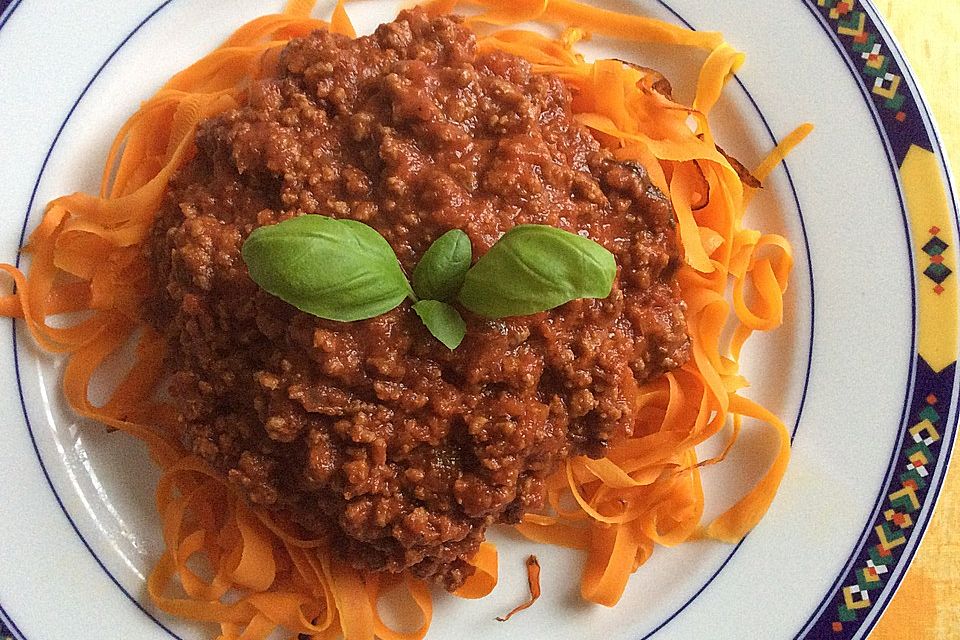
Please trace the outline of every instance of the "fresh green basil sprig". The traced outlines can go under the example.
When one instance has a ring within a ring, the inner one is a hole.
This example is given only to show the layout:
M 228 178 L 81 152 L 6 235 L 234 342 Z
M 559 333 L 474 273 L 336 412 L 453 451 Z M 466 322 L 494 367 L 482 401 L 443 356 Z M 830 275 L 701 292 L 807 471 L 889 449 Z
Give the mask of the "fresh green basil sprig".
M 602 246 L 588 238 L 545 225 L 519 225 L 508 231 L 467 272 L 457 297 L 462 305 L 476 314 L 490 318 L 528 315 L 551 309 L 580 298 L 606 298 L 610 293 L 616 273 L 616 263 L 613 255 Z
M 512 228 L 471 267 L 472 255 L 470 240 L 462 230 L 452 230 L 442 235 L 429 247 L 414 270 L 411 287 L 391 247 L 379 233 L 364 223 L 315 215 L 305 215 L 254 230 L 242 246 L 242 255 L 252 279 L 263 289 L 303 311 L 325 319 L 348 322 L 374 317 L 395 308 L 408 296 L 414 303 L 413 309 L 432 335 L 453 351 L 462 341 L 467 327 L 454 302 L 479 315 L 490 318 L 526 315 L 548 310 L 578 298 L 604 298 L 609 296 L 617 270 L 613 254 L 588 238 L 545 225 L 522 225 Z
M 417 296 L 423 299 L 446 301 L 455 298 L 463 283 L 471 264 L 472 250 L 470 239 L 462 230 L 456 229 L 447 232 L 434 241 L 423 255 L 412 273 L 413 288 Z
M 413 305 L 413 309 L 430 332 L 447 347 L 452 350 L 457 348 L 464 338 L 466 330 L 466 324 L 459 312 L 451 305 L 445 302 L 434 300 L 420 300 Z
M 375 317 L 396 307 L 413 292 L 391 246 L 375 229 L 360 222 L 317 215 L 304 215 L 256 229 L 242 245 L 242 255 L 251 277 L 260 287 L 303 311 L 322 318 L 341 321 L 353 321 Z

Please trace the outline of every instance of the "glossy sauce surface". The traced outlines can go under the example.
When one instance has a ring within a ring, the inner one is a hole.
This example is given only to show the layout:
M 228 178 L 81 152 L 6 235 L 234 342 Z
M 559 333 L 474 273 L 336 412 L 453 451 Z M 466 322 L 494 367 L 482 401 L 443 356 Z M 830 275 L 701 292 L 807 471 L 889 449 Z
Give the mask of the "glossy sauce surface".
M 153 231 L 151 321 L 168 336 L 173 397 L 181 414 L 187 446 L 224 472 L 253 502 L 282 513 L 313 534 L 328 535 L 344 559 L 361 568 L 413 572 L 455 589 L 472 571 L 467 563 L 491 522 L 513 522 L 543 504 L 543 480 L 570 454 L 602 455 L 610 442 L 633 433 L 636 385 L 678 366 L 688 358 L 688 339 L 674 273 L 679 261 L 671 206 L 638 166 L 617 163 L 570 114 L 570 95 L 559 79 L 533 74 L 528 63 L 504 53 L 477 54 L 474 36 L 455 18 L 432 19 L 415 10 L 355 41 L 322 31 L 292 42 L 281 56 L 278 76 L 251 87 L 249 105 L 203 123 L 197 135 L 197 156 L 175 177 Z M 461 347 L 451 352 L 428 333 L 406 302 L 386 315 L 346 324 L 314 318 L 261 291 L 248 277 L 239 249 L 252 229 L 305 213 L 363 220 L 389 240 L 408 275 L 432 241 L 454 227 L 469 234 L 475 260 L 517 223 L 547 224 L 588 236 L 615 254 L 619 268 L 613 291 L 606 300 L 579 300 L 534 316 L 493 321 L 462 311 L 469 329 Z

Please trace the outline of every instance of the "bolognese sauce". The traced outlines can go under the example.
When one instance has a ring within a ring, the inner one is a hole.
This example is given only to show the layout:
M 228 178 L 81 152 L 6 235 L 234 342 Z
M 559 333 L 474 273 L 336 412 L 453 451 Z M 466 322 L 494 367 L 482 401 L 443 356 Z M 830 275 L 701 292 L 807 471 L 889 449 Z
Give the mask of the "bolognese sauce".
M 285 516 L 311 534 L 326 537 L 342 558 L 359 568 L 385 572 L 407 569 L 454 590 L 473 572 L 468 562 L 491 523 L 514 522 L 543 504 L 543 481 L 569 455 L 603 456 L 609 444 L 636 431 L 636 386 L 686 362 L 690 347 L 675 275 L 680 260 L 671 205 L 639 165 L 618 162 L 571 116 L 571 95 L 558 78 L 534 73 L 529 62 L 502 52 L 478 52 L 475 36 L 454 17 L 431 18 L 415 9 L 358 40 L 320 30 L 290 43 L 281 54 L 277 74 L 250 86 L 248 104 L 202 123 L 196 137 L 196 155 L 173 178 L 147 247 L 152 268 L 151 323 L 166 334 L 172 394 L 188 448 L 220 470 L 255 504 Z M 250 279 L 239 250 L 252 230 L 307 213 L 364 221 L 387 239 L 408 274 L 433 241 L 451 228 L 465 231 L 478 258 L 515 224 L 546 224 L 589 237 L 615 254 L 619 271 L 608 299 L 581 299 L 533 316 L 491 320 L 462 311 L 468 330 L 461 346 L 452 352 L 428 333 L 407 303 L 376 318 L 348 323 L 317 319 L 264 292 Z

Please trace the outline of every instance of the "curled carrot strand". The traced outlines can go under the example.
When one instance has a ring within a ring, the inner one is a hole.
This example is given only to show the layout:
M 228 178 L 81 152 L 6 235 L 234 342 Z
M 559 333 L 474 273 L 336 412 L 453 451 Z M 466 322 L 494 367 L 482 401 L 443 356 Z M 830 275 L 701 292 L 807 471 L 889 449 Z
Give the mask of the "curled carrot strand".
M 593 131 L 618 160 L 643 164 L 653 183 L 669 194 L 678 218 L 678 235 L 685 259 L 678 276 L 684 301 L 693 358 L 684 368 L 638 387 L 634 400 L 639 417 L 633 437 L 612 446 L 604 460 L 571 460 L 547 482 L 547 512 L 527 515 L 517 529 L 531 540 L 586 550 L 587 560 L 581 583 L 582 597 L 610 607 L 619 600 L 630 574 L 648 558 L 656 545 L 674 545 L 698 536 L 736 542 L 760 520 L 772 500 L 789 460 L 789 436 L 777 417 L 738 394 L 747 384 L 738 367 L 741 348 L 753 332 L 773 330 L 783 323 L 783 299 L 793 261 L 788 241 L 744 227 L 743 215 L 756 187 L 813 128 L 805 124 L 788 136 L 752 173 L 716 147 L 708 119 L 727 82 L 744 62 L 744 56 L 711 33 L 678 35 L 673 29 L 566 0 L 545 3 L 469 0 L 464 3 L 484 9 L 475 20 L 504 26 L 529 19 L 534 11 L 543 22 L 558 22 L 569 29 L 557 39 L 511 28 L 482 38 L 480 50 L 502 50 L 530 59 L 534 72 L 556 74 L 572 89 L 574 118 Z M 703 48 L 709 52 L 700 70 L 694 102 L 690 107 L 675 102 L 656 73 L 611 59 L 589 62 L 571 50 L 570 40 L 590 32 L 637 40 Z M 742 432 L 745 417 L 773 426 L 779 438 L 779 449 L 768 472 L 749 492 L 709 525 L 699 526 L 704 507 L 699 468 L 722 462 Z M 718 434 L 729 420 L 735 426 L 721 453 L 710 460 L 698 461 L 693 447 Z M 459 3 L 444 0 L 446 10 Z
M 530 592 L 530 596 L 528 600 L 514 608 L 505 616 L 496 618 L 497 621 L 506 622 L 516 614 L 531 607 L 539 598 L 541 594 L 540 577 L 540 572 L 541 568 L 538 560 L 535 555 L 530 555 L 527 559 L 526 564 L 528 579 L 528 587 Z

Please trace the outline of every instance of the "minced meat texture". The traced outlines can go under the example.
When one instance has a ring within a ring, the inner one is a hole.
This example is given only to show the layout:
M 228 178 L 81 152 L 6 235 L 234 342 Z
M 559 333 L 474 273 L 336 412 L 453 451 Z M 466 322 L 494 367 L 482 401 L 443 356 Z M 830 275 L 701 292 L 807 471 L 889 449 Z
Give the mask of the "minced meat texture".
M 325 536 L 341 558 L 364 570 L 411 571 L 455 590 L 473 571 L 467 563 L 492 523 L 513 523 L 542 506 L 544 480 L 569 455 L 602 456 L 609 444 L 634 432 L 636 385 L 682 364 L 688 357 L 688 339 L 675 277 L 678 254 L 671 206 L 638 165 L 617 163 L 571 115 L 571 95 L 558 78 L 532 73 L 529 63 L 500 52 L 478 54 L 474 36 L 454 17 L 431 18 L 415 9 L 356 41 L 320 30 L 290 43 L 280 57 L 278 74 L 251 87 L 248 104 L 202 123 L 196 136 L 197 155 L 172 179 L 149 246 L 154 285 L 149 318 L 168 337 L 172 393 L 188 448 L 220 470 L 253 502 L 281 515 L 311 535 Z M 253 229 L 307 213 L 365 221 L 388 239 L 408 274 L 433 240 L 454 227 L 468 233 L 476 260 L 515 224 L 536 222 L 587 235 L 615 254 L 619 269 L 612 293 L 605 300 L 578 300 L 533 316 L 490 321 L 461 309 L 469 328 L 461 346 L 452 352 L 430 335 L 407 303 L 381 316 L 351 324 L 317 319 L 262 291 L 249 277 L 239 249 Z

